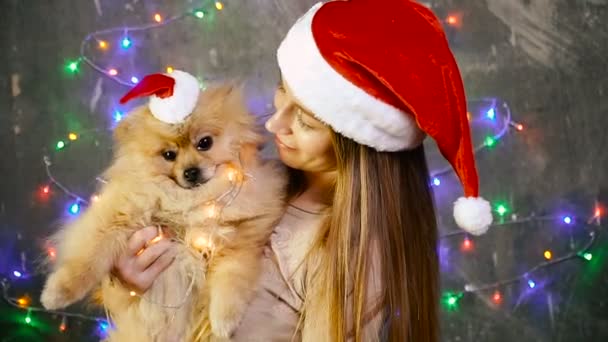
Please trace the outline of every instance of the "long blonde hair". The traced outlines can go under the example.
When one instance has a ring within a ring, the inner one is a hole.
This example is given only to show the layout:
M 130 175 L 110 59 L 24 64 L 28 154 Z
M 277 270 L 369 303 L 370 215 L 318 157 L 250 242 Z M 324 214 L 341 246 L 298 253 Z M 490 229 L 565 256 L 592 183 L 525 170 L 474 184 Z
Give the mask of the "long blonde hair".
M 382 286 L 381 306 L 384 324 L 383 339 L 391 341 L 436 342 L 439 337 L 438 308 L 438 259 L 436 251 L 437 225 L 423 146 L 410 151 L 394 152 L 378 152 L 335 133 L 332 140 L 337 162 L 337 175 L 329 218 L 322 228 L 305 261 L 307 273 L 305 282 L 306 294 L 302 318 L 302 337 L 305 342 L 352 340 L 356 342 L 369 340 L 369 335 L 364 334 L 364 328 L 374 310 L 374 303 L 369 302 L 367 285 L 371 277 L 378 277 Z M 379 260 L 380 269 L 372 274 L 371 265 L 374 258 Z

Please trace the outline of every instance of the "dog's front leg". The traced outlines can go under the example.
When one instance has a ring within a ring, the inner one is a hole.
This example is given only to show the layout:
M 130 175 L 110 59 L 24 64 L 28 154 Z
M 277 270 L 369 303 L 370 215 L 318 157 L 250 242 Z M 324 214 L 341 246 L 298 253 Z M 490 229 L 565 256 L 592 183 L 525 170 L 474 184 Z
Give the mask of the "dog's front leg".
M 55 237 L 57 241 L 57 259 L 54 271 L 47 280 L 41 296 L 41 301 L 46 309 L 57 309 L 65 307 L 81 299 L 99 283 L 104 275 L 108 274 L 116 258 L 125 250 L 128 234 L 126 230 L 115 227 L 114 213 L 109 210 L 103 203 L 96 203 L 83 214 L 80 218 Z
M 210 267 L 208 276 L 209 304 L 209 317 L 212 331 L 215 336 L 226 338 L 230 337 L 240 322 L 245 311 L 256 290 L 256 284 L 259 277 L 262 248 L 249 248 L 245 250 L 237 250 L 228 255 L 221 256 Z

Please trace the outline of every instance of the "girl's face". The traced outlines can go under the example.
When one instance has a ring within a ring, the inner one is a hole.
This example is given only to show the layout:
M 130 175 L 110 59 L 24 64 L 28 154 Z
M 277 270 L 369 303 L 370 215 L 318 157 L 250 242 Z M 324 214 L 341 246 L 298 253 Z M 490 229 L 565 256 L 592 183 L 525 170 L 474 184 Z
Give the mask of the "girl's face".
M 275 135 L 275 142 L 281 159 L 287 166 L 307 172 L 323 172 L 335 170 L 335 157 L 331 141 L 331 128 L 318 120 L 295 99 L 286 85 L 282 84 L 278 88 L 275 93 L 274 103 L 276 111 L 266 123 L 266 129 Z

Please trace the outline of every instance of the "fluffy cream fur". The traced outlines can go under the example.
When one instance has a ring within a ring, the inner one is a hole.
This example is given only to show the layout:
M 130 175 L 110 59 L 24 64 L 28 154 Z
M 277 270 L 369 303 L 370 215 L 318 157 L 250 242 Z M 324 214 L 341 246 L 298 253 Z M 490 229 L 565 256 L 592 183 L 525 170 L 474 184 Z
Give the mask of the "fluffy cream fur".
M 286 178 L 280 165 L 259 161 L 257 154 L 261 138 L 254 128 L 254 119 L 246 111 L 240 90 L 232 86 L 221 86 L 203 92 L 193 113 L 183 124 L 169 125 L 154 118 L 146 107 L 139 108 L 127 116 L 116 129 L 115 136 L 117 142 L 115 160 L 106 174 L 108 182 L 102 189 L 99 201 L 95 202 L 75 221 L 55 236 L 58 253 L 54 271 L 47 280 L 41 299 L 47 309 L 61 308 L 81 299 L 101 283 L 99 297 L 110 313 L 116 329 L 110 333 L 109 341 L 180 341 L 209 340 L 213 335 L 224 338 L 232 333 L 253 294 L 263 247 L 283 212 Z M 173 263 L 143 296 L 129 296 L 129 290 L 109 275 L 118 256 L 125 252 L 128 238 L 135 230 L 148 225 L 164 225 L 180 242 L 180 251 Z M 232 203 L 224 208 L 219 218 L 208 218 L 206 202 L 217 198 L 233 186 L 225 175 L 228 164 L 241 169 L 246 175 L 239 192 Z M 183 178 L 184 170 L 195 165 L 209 181 L 190 188 Z M 209 135 L 215 140 L 211 150 L 203 152 L 196 150 L 197 141 Z M 175 161 L 166 161 L 161 154 L 168 150 L 177 151 Z M 213 248 L 199 249 L 201 235 Z

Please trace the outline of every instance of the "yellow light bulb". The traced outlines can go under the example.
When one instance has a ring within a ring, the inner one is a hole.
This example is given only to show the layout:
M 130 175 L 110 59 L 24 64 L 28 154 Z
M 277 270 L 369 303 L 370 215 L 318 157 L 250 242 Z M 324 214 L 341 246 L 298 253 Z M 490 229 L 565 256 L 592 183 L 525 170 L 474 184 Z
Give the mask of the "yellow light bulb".
M 169 65 L 166 69 L 167 73 L 172 73 L 174 70 L 174 68 L 170 66 Z
M 236 180 L 237 174 L 238 173 L 235 169 L 231 168 L 228 171 L 228 172 L 227 176 L 230 181 L 233 182 Z
M 224 6 L 223 5 L 221 2 L 217 1 L 216 0 L 215 5 L 217 10 L 222 10 Z
M 104 49 L 106 49 L 108 46 L 107 42 L 103 40 L 100 40 L 98 44 L 99 44 L 99 48 Z
M 22 297 L 17 300 L 19 307 L 27 307 L 29 305 L 29 301 L 30 302 L 28 297 Z
M 77 140 L 78 136 L 77 134 L 73 133 L 69 133 L 68 137 L 70 141 L 71 139 L 72 141 Z
M 130 291 L 130 296 L 135 296 L 138 294 L 134 291 Z
M 544 253 L 544 257 L 548 260 L 550 260 L 552 258 L 552 254 L 551 251 L 547 250 Z
M 216 217 L 217 213 L 217 209 L 215 203 L 211 202 L 212 203 L 206 204 L 204 210 L 205 216 L 209 218 L 213 218 Z
M 157 13 L 156 15 L 155 13 L 154 20 L 158 23 L 160 23 L 162 21 L 162 17 L 161 15 Z
M 194 240 L 192 244 L 193 246 L 194 247 L 199 250 L 202 250 L 209 247 L 209 241 L 206 237 L 202 236 L 199 236 Z

